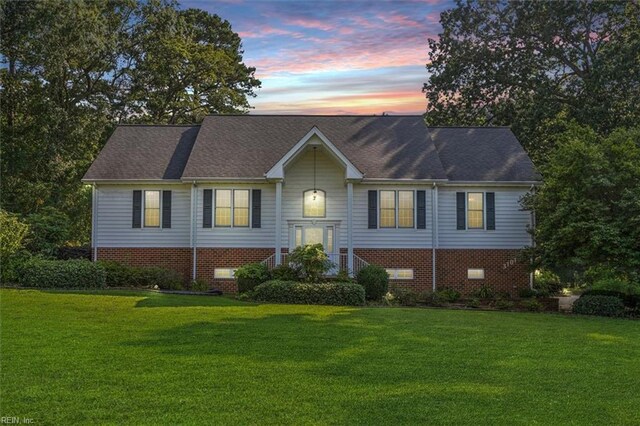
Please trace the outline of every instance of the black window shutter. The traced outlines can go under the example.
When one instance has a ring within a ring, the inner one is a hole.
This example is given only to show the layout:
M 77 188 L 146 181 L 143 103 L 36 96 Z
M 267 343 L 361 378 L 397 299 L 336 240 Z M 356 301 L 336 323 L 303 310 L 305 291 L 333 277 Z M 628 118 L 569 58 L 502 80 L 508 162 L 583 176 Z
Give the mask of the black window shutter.
M 377 190 L 368 190 L 368 229 L 377 229 Z
M 212 228 L 212 203 L 213 191 L 210 189 L 204 189 L 203 194 L 203 228 Z
M 417 229 L 426 229 L 426 191 L 422 190 L 416 191 L 417 201 Z
M 162 228 L 171 228 L 171 222 L 172 200 L 172 193 L 169 189 L 165 191 L 162 191 Z
M 261 190 L 255 188 L 252 192 L 252 228 L 261 228 Z
M 133 199 L 132 228 L 141 228 L 142 198 L 142 190 L 133 190 Z
M 466 207 L 465 192 L 457 192 L 456 195 L 457 205 L 456 209 L 457 215 L 457 230 L 466 230 Z
M 487 226 L 487 230 L 495 230 L 495 192 L 486 192 L 486 202 Z

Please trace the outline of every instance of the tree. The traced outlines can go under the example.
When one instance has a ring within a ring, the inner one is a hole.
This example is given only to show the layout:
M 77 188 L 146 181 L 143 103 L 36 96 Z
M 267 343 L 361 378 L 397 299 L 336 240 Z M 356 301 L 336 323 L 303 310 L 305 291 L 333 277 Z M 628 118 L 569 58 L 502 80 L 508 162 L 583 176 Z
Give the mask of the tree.
M 55 206 L 62 214 L 75 219 L 70 239 L 82 243 L 88 242 L 90 225 L 90 192 L 79 182 L 117 123 L 128 122 L 148 122 L 161 123 L 198 122 L 205 114 L 248 111 L 248 97 L 255 96 L 253 89 L 261 84 L 254 76 L 254 69 L 242 64 L 241 40 L 226 20 L 199 10 L 179 10 L 177 2 L 156 0 L 145 2 L 118 0 L 104 2 L 43 0 L 36 2 L 0 1 L 0 52 L 5 67 L 0 68 L 0 86 L 2 150 L 0 164 L 3 208 L 24 216 L 41 211 L 45 206 Z
M 588 127 L 571 124 L 568 130 L 557 137 L 556 145 L 547 164 L 542 167 L 544 182 L 535 194 L 524 200 L 525 207 L 536 211 L 535 247 L 533 253 L 538 266 L 551 267 L 567 267 L 580 270 L 599 266 L 612 268 L 621 272 L 631 272 L 640 270 L 640 127 L 632 130 L 619 129 L 614 131 L 607 137 L 602 137 Z
M 554 135 L 566 128 L 555 119 L 560 115 L 593 128 L 604 135 L 617 127 L 635 126 L 640 119 L 640 7 L 637 2 L 619 1 L 534 1 L 526 2 L 458 0 L 455 8 L 441 14 L 443 31 L 437 40 L 429 39 L 428 82 L 422 87 L 428 100 L 426 119 L 428 125 L 509 125 L 537 164 L 546 161 Z

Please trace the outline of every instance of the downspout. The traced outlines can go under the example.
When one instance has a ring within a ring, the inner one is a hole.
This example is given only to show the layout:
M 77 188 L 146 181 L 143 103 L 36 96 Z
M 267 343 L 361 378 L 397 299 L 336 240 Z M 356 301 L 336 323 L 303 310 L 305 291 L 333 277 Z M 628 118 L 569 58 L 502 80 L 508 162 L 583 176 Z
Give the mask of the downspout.
M 536 221 L 535 210 L 532 209 L 530 219 L 532 232 L 531 235 L 531 244 L 534 249 L 536 247 L 535 234 Z M 529 275 L 529 281 L 530 289 L 534 289 L 534 284 L 535 274 L 533 270 Z M 535 194 L 535 185 L 531 185 L 530 191 Z M 533 264 L 534 259 L 532 254 L 531 263 Z
M 435 292 L 436 290 L 436 281 L 437 277 L 436 268 L 436 251 L 437 243 L 436 245 L 437 231 L 437 186 L 434 181 L 431 193 L 432 209 L 432 233 L 431 237 L 432 255 L 432 291 Z
M 94 181 L 92 185 L 92 228 L 91 241 L 93 248 L 93 261 L 96 262 L 97 260 L 97 217 L 98 197 L 98 193 L 97 186 Z
M 192 257 L 192 281 L 195 281 L 197 277 L 197 200 L 198 196 L 197 185 L 194 180 L 192 184 L 191 195 L 191 235 Z

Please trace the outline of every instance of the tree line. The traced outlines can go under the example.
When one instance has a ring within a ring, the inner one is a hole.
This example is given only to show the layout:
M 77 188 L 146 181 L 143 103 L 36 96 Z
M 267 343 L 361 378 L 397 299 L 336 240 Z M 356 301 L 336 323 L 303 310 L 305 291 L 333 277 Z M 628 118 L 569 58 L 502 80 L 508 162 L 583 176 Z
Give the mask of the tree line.
M 428 101 L 426 120 L 428 125 L 503 125 L 510 126 L 533 160 L 545 180 L 535 193 L 523 200 L 524 207 L 536 210 L 537 224 L 534 234 L 537 245 L 526 253 L 534 259 L 534 266 L 582 273 L 593 267 L 613 269 L 623 275 L 633 275 L 640 285 L 640 6 L 637 1 L 545 1 L 457 0 L 455 7 L 441 14 L 442 32 L 437 39 L 429 39 L 428 81 L 422 87 Z
M 209 113 L 244 113 L 261 82 L 255 78 L 255 69 L 244 64 L 241 40 L 227 20 L 199 9 L 181 9 L 175 1 L 155 0 L 139 2 L 133 0 L 83 1 L 42 0 L 35 2 L 5 0 L 0 3 L 0 52 L 2 59 L 0 98 L 2 109 L 0 116 L 2 193 L 2 208 L 49 228 L 59 228 L 58 243 L 87 244 L 90 233 L 90 188 L 83 186 L 80 180 L 116 125 L 120 123 L 198 123 Z

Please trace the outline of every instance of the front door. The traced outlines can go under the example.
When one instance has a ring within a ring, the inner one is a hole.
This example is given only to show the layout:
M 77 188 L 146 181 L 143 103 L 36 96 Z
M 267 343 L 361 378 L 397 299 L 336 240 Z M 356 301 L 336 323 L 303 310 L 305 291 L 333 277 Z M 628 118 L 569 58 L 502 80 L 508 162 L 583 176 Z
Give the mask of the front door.
M 299 225 L 294 225 L 293 248 L 303 245 L 322 244 L 326 253 L 329 258 L 335 265 L 329 272 L 329 275 L 335 275 L 338 271 L 339 265 L 340 263 L 339 252 L 336 247 L 335 241 L 336 229 L 335 225 L 321 224 L 301 224 Z

